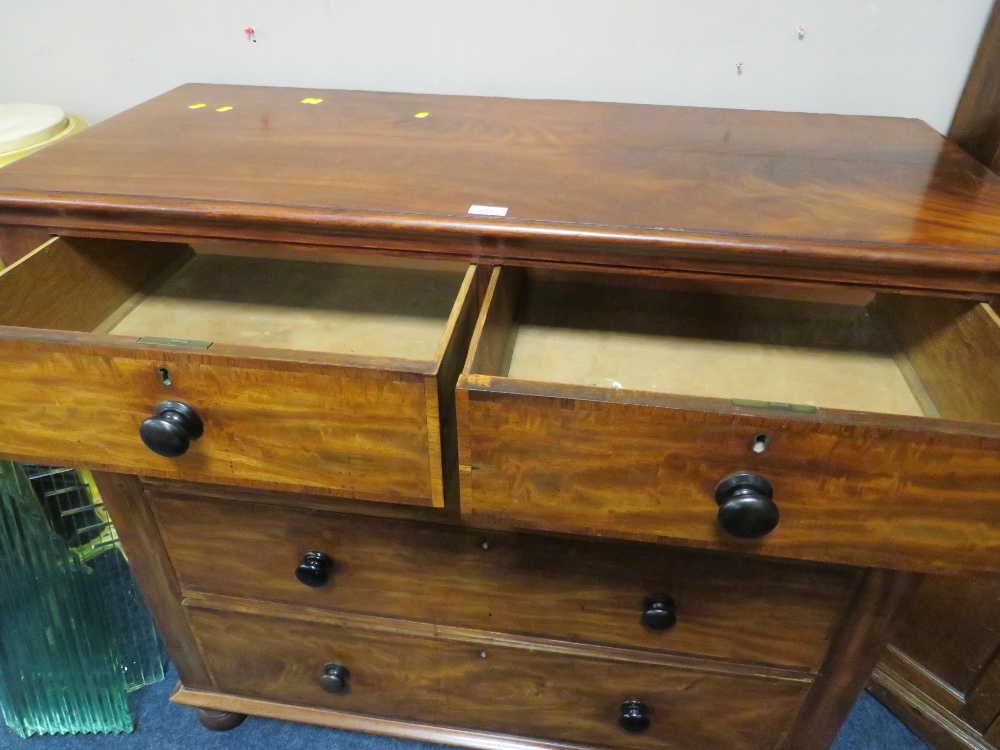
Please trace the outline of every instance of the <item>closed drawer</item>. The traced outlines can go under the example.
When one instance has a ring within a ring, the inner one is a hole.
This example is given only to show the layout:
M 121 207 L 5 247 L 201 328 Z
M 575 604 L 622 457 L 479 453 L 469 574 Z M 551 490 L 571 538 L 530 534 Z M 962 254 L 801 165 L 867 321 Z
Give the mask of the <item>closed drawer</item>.
M 820 666 L 839 613 L 843 611 L 856 576 L 838 569 L 740 560 L 717 554 L 682 553 L 646 545 L 570 541 L 494 532 L 481 532 L 434 524 L 287 509 L 243 502 L 153 495 L 150 503 L 183 592 L 198 592 L 402 618 L 443 625 L 686 654 L 815 670 Z M 325 554 L 330 562 L 304 571 L 311 587 L 298 581 L 296 569 L 313 550 Z
M 478 525 L 525 528 L 656 541 L 867 566 L 953 572 L 1000 569 L 1000 328 L 995 312 L 974 302 L 877 295 L 866 305 L 592 285 L 495 270 L 458 392 L 463 515 Z
M 354 713 L 613 748 L 663 748 L 753 750 L 775 747 L 795 714 L 809 681 L 771 679 L 650 664 L 636 664 L 499 645 L 361 627 L 347 619 L 320 623 L 195 607 L 187 611 L 219 687 L 223 693 Z M 649 729 L 632 735 L 619 727 L 621 705 L 633 699 L 647 707 Z M 344 692 L 330 693 L 320 687 L 320 678 L 326 674 L 338 677 L 327 684 Z
M 474 269 L 455 265 L 417 263 L 376 265 L 345 257 L 341 263 L 196 252 L 187 245 L 57 238 L 0 274 L 0 362 L 4 383 L 0 396 L 0 456 L 161 477 L 331 493 L 346 497 L 422 505 L 442 505 L 449 472 L 442 469 L 442 440 L 449 460 L 454 449 L 453 386 L 475 314 L 469 290 Z M 173 407 L 149 423 L 164 402 L 187 405 L 199 420 Z M 274 248 L 255 244 L 240 251 L 260 254 L 275 253 Z M 142 424 L 149 444 L 139 438 Z

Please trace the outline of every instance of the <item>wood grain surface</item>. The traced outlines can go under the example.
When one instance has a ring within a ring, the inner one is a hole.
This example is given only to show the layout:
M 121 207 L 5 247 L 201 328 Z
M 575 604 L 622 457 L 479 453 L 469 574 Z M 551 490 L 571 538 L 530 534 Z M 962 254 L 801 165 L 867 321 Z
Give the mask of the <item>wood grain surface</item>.
M 726 399 L 631 390 L 613 384 L 585 385 L 550 382 L 552 373 L 540 371 L 538 381 L 509 378 L 500 351 L 511 348 L 510 339 L 532 312 L 530 296 L 513 303 L 514 276 L 499 268 L 493 274 L 458 394 L 463 515 L 470 523 L 672 543 L 874 567 L 947 572 L 1000 571 L 1000 510 L 995 489 L 1000 481 L 1000 402 L 990 386 L 1000 368 L 1000 324 L 987 306 L 961 301 L 912 299 L 888 295 L 876 301 L 871 313 L 893 327 L 918 387 L 943 406 L 941 414 L 964 422 L 823 408 L 803 409 L 745 405 Z M 772 483 L 782 519 L 774 532 L 759 540 L 736 540 L 719 529 L 714 491 L 721 479 L 739 471 L 754 471 Z M 711 346 L 728 346 L 738 334 L 726 322 L 739 316 L 738 309 L 718 318 L 707 310 L 696 334 Z M 613 314 L 592 316 L 578 324 L 572 308 L 554 322 L 572 334 L 593 329 L 598 341 L 617 335 Z M 575 359 L 572 347 L 559 367 L 585 369 L 592 364 L 593 347 Z M 617 364 L 626 383 L 635 360 L 621 355 Z M 838 351 L 819 340 L 817 348 L 830 353 L 830 368 Z M 752 448 L 760 435 L 768 438 L 765 452 Z M 662 323 L 654 310 L 644 317 Z M 580 305 L 571 294 L 563 302 Z M 864 390 L 866 380 L 851 385 Z
M 466 642 L 369 632 L 349 624 L 315 623 L 194 607 L 188 611 L 224 693 L 383 717 L 573 742 L 597 747 L 753 750 L 775 747 L 797 709 L 809 683 L 708 674 L 668 667 L 605 662 L 499 645 L 484 649 Z M 620 703 L 637 697 L 651 707 L 651 727 L 645 734 L 629 735 L 617 726 Z M 350 670 L 347 692 L 328 695 L 316 683 L 327 663 L 343 664 Z M 706 721 L 690 721 L 693 716 L 711 717 Z
M 462 515 L 471 523 L 651 541 L 856 565 L 957 573 L 1000 570 L 1000 500 L 998 496 L 1000 438 L 953 434 L 928 426 L 923 430 L 847 424 L 679 408 L 671 404 L 609 402 L 602 389 L 561 389 L 547 396 L 529 383 L 463 376 L 459 383 L 464 432 Z M 724 477 L 739 471 L 754 471 L 772 483 L 782 518 L 776 530 L 761 540 L 736 540 L 718 528 L 714 488 Z M 751 451 L 756 435 L 770 435 L 769 449 L 761 455 Z
M 646 546 L 565 540 L 454 528 L 439 525 L 279 508 L 241 502 L 187 498 L 153 493 L 151 502 L 172 563 L 186 594 L 201 592 L 424 621 L 436 624 L 505 632 L 817 670 L 857 577 L 847 570 L 740 560 L 728 556 L 667 550 Z M 678 624 L 670 631 L 654 632 L 642 627 L 643 599 L 650 594 L 668 595 L 675 600 Z M 308 588 L 295 579 L 295 568 L 310 549 L 324 552 L 334 559 L 333 576 L 323 588 Z
M 10 265 L 35 249 L 49 239 L 51 234 L 47 229 L 29 226 L 0 225 L 0 270 L 5 265 Z
M 868 690 L 922 740 L 936 750 L 991 750 L 995 747 L 984 733 L 960 717 L 960 711 L 952 708 L 954 699 L 943 686 L 936 685 L 929 673 L 897 651 L 890 649 L 883 656 L 873 673 Z
M 442 500 L 435 505 L 446 505 L 455 510 L 459 503 L 458 441 L 455 396 L 457 381 L 464 365 L 480 306 L 476 287 L 486 270 L 471 265 L 466 272 L 435 354 L 436 372 L 425 376 L 425 385 L 429 457 L 433 496 Z
M 321 244 L 352 237 L 351 242 L 494 261 L 644 269 L 649 271 L 793 278 L 892 287 L 996 292 L 1000 287 L 1000 179 L 917 120 L 632 105 L 203 85 L 185 85 L 8 167 L 0 175 L 0 223 L 46 225 L 73 233 L 110 232 L 183 237 L 267 238 Z M 505 218 L 470 215 L 474 203 L 508 208 Z M 303 97 L 323 98 L 321 105 L 302 105 Z
M 897 295 L 884 295 L 877 299 L 873 307 L 905 350 L 909 362 L 936 411 L 944 419 L 1000 424 L 1000 317 L 989 305 L 953 300 L 930 299 Z
M 1000 675 L 1000 596 L 1000 579 L 993 577 L 956 578 L 928 576 L 899 613 L 899 632 L 893 640 L 893 647 L 908 659 L 933 675 L 945 693 L 954 701 L 946 706 L 958 715 L 974 720 L 973 725 L 985 730 L 1000 713 L 1000 690 L 985 690 L 991 681 L 988 676 L 991 671 Z M 981 691 L 985 700 L 977 701 Z
M 957 718 L 964 713 L 967 705 L 965 694 L 938 677 L 922 665 L 899 649 L 894 642 L 907 631 L 906 610 L 918 596 L 914 596 L 900 610 L 898 617 L 899 622 L 897 631 L 881 658 L 878 666 L 871 679 L 871 686 L 882 684 L 883 688 L 890 682 L 906 686 L 905 690 L 922 693 L 926 701 L 934 704 L 943 715 L 950 714 Z M 938 576 L 926 576 L 924 580 L 913 594 L 919 595 L 921 588 L 929 581 L 945 578 L 964 582 L 965 578 Z M 944 643 L 938 658 L 946 661 L 949 652 L 954 650 L 952 644 Z M 942 630 L 950 623 L 942 622 Z M 879 670 L 883 672 L 880 677 Z
M 0 325 L 90 333 L 118 308 L 172 265 L 191 256 L 193 252 L 184 245 L 167 243 L 136 243 L 54 238 L 0 273 Z
M 311 490 L 355 498 L 438 506 L 457 491 L 453 391 L 475 319 L 474 269 L 431 270 L 376 264 L 374 274 L 359 266 L 194 255 L 188 245 L 56 238 L 0 273 L 0 356 L 5 382 L 0 401 L 0 454 L 23 460 L 202 481 Z M 164 400 L 182 401 L 199 411 L 207 431 L 180 459 L 164 459 L 149 451 L 138 438 L 139 424 Z M 186 340 L 208 337 L 208 348 L 146 344 L 144 336 Z M 442 460 L 442 433 L 450 456 Z M 447 489 L 442 464 L 448 465 Z
M 283 508 L 302 509 L 427 522 L 452 525 L 462 525 L 458 502 L 447 502 L 444 508 L 438 507 L 389 503 L 328 495 L 315 491 L 305 490 L 301 492 L 275 491 L 233 485 L 211 484 L 143 476 L 140 480 L 147 492 L 154 496 L 185 497 L 197 500 L 211 498 L 257 503 Z
M 187 239 L 279 241 L 327 260 L 348 251 L 686 279 L 808 285 L 976 296 L 1000 292 L 1000 180 L 920 122 L 906 120 L 622 105 L 197 85 L 182 87 L 0 172 L 0 224 L 72 234 L 0 276 L 0 455 L 234 487 L 285 490 L 313 509 L 359 501 L 408 504 L 455 522 L 455 474 L 461 475 L 463 511 L 469 524 L 656 542 L 862 566 L 947 572 L 1000 571 L 1000 409 L 993 372 L 1000 372 L 1000 326 L 986 307 L 967 303 L 881 301 L 875 305 L 904 349 L 917 405 L 940 419 L 821 409 L 812 415 L 719 404 L 722 400 L 508 378 L 518 317 L 516 283 L 493 291 L 495 319 L 481 319 L 451 416 L 453 388 L 484 282 L 469 273 L 430 363 L 223 344 L 206 352 L 140 346 L 106 335 L 149 285 L 188 254 Z M 841 619 L 850 573 L 620 544 L 477 531 L 368 516 L 342 517 L 298 508 L 292 495 L 259 504 L 156 493 L 157 528 L 137 478 L 106 474 L 98 478 L 185 682 L 203 692 L 375 721 L 421 722 L 608 748 L 826 748 L 890 634 L 893 613 L 913 578 L 871 569 Z M 777 531 L 757 542 L 734 541 L 718 531 L 713 493 L 716 482 L 737 470 L 754 470 L 772 481 L 783 517 Z M 137 425 L 167 398 L 191 402 L 206 421 L 207 433 L 181 460 L 160 459 L 138 441 Z M 654 586 L 677 598 L 679 625 L 666 634 L 637 629 L 637 604 Z M 307 592 L 291 577 L 298 557 L 313 547 L 332 548 L 337 565 L 331 587 Z M 654 727 L 645 735 L 627 736 L 616 725 L 618 704 L 633 696 L 650 703 Z M 315 686 L 324 662 L 345 660 L 353 673 L 349 693 L 332 697 Z M 985 707 L 1000 693 L 1000 677 L 987 668 L 967 692 Z M 991 99 L 990 78 L 981 71 L 965 98 Z M 504 218 L 469 214 L 472 203 L 507 207 Z M 770 437 L 766 453 L 750 450 L 759 434 Z M 269 254 L 259 243 L 236 254 Z M 123 239 L 112 247 L 86 236 Z M 171 387 L 156 371 L 169 366 Z
M 823 667 L 805 700 L 784 746 L 785 750 L 826 750 L 832 745 L 886 647 L 896 627 L 895 617 L 899 607 L 922 578 L 917 574 L 869 568 L 857 590 L 827 656 Z
M 251 698 L 224 693 L 190 689 L 178 683 L 170 699 L 175 704 L 310 724 L 320 726 L 481 750 L 583 750 L 582 745 L 495 733 L 440 726 L 417 722 L 408 722 Z
M 1000 717 L 1000 585 L 995 577 L 959 578 L 936 576 L 926 578 L 900 611 L 897 633 L 871 679 L 874 691 L 904 722 L 933 747 L 943 749 L 970 747 L 979 750 L 989 750 L 997 744 L 997 737 L 990 734 Z
M 496 374 L 506 374 L 509 369 L 518 327 L 516 315 L 520 293 L 525 274 L 521 269 L 510 267 L 493 268 L 484 292 L 483 308 L 475 327 L 465 371 L 473 373 Z
M 199 356 L 189 351 L 150 351 L 17 340 L 0 337 L 0 369 L 4 374 L 4 386 L 0 391 L 0 454 L 16 459 L 189 480 L 311 491 L 373 500 L 431 505 L 444 502 L 431 491 L 424 375 L 371 369 L 312 365 L 297 370 L 273 368 L 270 363 Z M 177 459 L 160 457 L 145 447 L 138 436 L 139 425 L 162 400 L 177 400 L 195 407 L 205 424 L 205 434 Z M 164 386 L 156 368 L 169 367 L 173 385 Z

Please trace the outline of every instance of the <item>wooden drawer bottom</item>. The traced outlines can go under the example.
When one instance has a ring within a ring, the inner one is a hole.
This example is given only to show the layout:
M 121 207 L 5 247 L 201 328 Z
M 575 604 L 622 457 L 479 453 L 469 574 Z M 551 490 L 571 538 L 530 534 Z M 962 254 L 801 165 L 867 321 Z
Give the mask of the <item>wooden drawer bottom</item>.
M 515 645 L 485 645 L 481 642 L 450 640 L 366 627 L 346 617 L 319 622 L 205 608 L 189 600 L 188 613 L 220 691 L 234 695 L 399 720 L 433 724 L 611 748 L 659 748 L 761 750 L 778 746 L 811 682 L 803 678 L 778 679 L 655 664 L 633 663 L 537 650 Z M 619 726 L 620 708 L 629 699 L 647 705 L 650 724 L 646 732 L 631 735 Z M 320 687 L 319 680 L 330 663 L 346 667 L 349 673 L 345 692 L 331 694 Z

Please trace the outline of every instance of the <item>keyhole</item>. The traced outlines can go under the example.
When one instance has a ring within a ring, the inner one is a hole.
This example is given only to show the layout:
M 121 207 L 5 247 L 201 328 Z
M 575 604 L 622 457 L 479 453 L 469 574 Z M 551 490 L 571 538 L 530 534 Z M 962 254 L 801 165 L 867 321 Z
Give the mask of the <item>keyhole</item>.
M 752 451 L 757 454 L 762 454 L 767 450 L 770 440 L 770 436 L 766 434 L 758 434 L 754 439 L 752 446 Z
M 166 367 L 158 367 L 157 370 L 163 385 L 168 386 L 172 386 L 172 381 L 169 369 Z

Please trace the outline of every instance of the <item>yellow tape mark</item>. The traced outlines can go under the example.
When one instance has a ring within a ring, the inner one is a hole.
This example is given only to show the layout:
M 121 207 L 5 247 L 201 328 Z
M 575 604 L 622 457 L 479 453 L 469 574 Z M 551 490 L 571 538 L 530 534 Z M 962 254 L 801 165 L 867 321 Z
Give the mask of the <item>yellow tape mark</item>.
M 218 112 L 225 112 L 230 110 L 234 108 L 231 106 L 221 106 L 223 107 L 219 107 L 215 110 Z
M 197 109 L 202 108 L 208 106 L 204 103 L 196 103 L 188 106 L 189 109 Z
M 420 119 L 428 117 L 430 113 L 428 112 L 419 112 L 414 115 L 414 117 Z
M 307 97 L 301 100 L 301 103 L 306 104 L 318 104 L 324 101 L 322 98 Z

